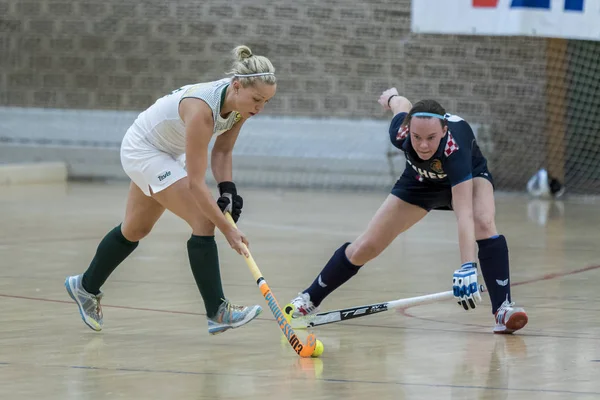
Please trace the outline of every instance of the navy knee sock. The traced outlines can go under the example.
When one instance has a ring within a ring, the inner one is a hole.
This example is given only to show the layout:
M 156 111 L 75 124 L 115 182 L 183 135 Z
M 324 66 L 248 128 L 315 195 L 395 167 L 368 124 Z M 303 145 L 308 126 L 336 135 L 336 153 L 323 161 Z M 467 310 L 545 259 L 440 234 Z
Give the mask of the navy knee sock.
M 348 259 L 345 254 L 345 250 L 350 243 L 345 243 L 336 251 L 309 288 L 307 288 L 304 292 L 309 294 L 312 302 L 316 306 L 320 305 L 324 298 L 326 297 L 356 274 L 361 266 L 353 265 Z
M 501 235 L 477 241 L 479 249 L 478 256 L 482 273 L 485 283 L 492 305 L 492 311 L 494 314 L 505 300 L 511 301 L 509 273 L 509 260 L 507 243 L 504 235 Z

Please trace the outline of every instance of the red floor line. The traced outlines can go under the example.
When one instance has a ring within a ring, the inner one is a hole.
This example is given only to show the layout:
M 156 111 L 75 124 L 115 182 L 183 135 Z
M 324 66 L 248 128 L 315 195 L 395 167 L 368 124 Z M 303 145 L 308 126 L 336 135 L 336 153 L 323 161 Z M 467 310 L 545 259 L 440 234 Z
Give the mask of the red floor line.
M 547 274 L 540 277 L 513 283 L 512 286 L 516 286 L 534 283 L 547 280 L 550 280 L 562 277 L 576 274 L 592 270 L 599 269 L 600 265 L 589 266 L 567 272 Z M 126 306 L 116 305 L 102 305 L 103 308 L 113 308 L 131 310 L 165 313 L 173 314 L 196 315 L 205 315 L 205 313 L 188 312 L 182 311 L 169 310 L 146 308 Z M 47 302 L 67 304 L 73 304 L 73 302 L 69 300 L 58 300 L 25 296 L 2 294 L 0 292 L 0 297 Z M 438 322 L 446 322 L 417 317 L 411 314 L 407 311 L 410 307 L 399 309 L 399 312 L 408 317 L 431 321 Z
M 145 311 L 155 312 L 176 314 L 197 315 L 205 315 L 205 313 L 200 313 L 180 311 L 145 308 L 127 306 L 113 305 L 104 305 L 103 303 L 102 308 L 112 308 L 132 310 Z M 0 297 L 12 298 L 38 301 L 58 303 L 68 304 L 72 304 L 75 302 L 68 300 L 57 300 L 41 298 L 14 295 L 0 294 Z

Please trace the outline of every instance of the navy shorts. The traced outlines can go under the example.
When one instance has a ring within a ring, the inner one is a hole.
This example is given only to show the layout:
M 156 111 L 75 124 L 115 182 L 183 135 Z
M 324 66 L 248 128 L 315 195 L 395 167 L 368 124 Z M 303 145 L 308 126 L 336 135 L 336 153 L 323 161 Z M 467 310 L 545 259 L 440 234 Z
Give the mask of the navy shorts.
M 391 192 L 395 196 L 408 203 L 421 207 L 427 211 L 436 210 L 452 210 L 452 194 L 450 186 L 444 186 L 425 181 L 421 182 L 409 171 L 405 171 L 395 184 Z M 474 177 L 480 177 L 488 180 L 494 186 L 493 178 L 490 172 L 486 169 L 479 173 Z

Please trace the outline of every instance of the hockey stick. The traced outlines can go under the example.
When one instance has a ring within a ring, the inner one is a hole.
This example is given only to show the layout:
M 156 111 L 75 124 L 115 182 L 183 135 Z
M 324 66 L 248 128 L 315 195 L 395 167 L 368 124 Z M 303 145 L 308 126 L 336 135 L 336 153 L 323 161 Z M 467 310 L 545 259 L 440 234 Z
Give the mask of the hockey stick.
M 302 343 L 295 333 L 292 327 L 289 323 L 269 287 L 252 256 L 249 250 L 247 249 L 249 256 L 245 260 L 259 288 L 274 316 L 279 326 L 289 343 L 297 354 L 302 357 L 311 357 L 315 349 L 317 342 L 316 336 L 313 333 L 308 335 L 306 343 Z M 235 223 L 229 213 L 225 213 L 226 218 L 230 224 L 237 228 Z
M 454 298 L 453 291 L 447 291 L 427 295 L 414 297 L 379 303 L 354 307 L 330 311 L 302 317 L 294 318 L 291 321 L 292 327 L 296 329 L 304 329 L 348 320 L 387 311 L 393 309 L 432 303 L 445 300 L 449 300 Z M 480 289 L 481 293 L 486 290 L 481 284 Z

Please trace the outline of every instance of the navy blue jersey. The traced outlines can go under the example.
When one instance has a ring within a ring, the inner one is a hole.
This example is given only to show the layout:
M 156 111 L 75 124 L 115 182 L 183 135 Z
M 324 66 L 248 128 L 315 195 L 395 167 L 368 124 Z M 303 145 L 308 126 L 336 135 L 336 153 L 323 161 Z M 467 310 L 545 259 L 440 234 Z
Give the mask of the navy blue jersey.
M 424 161 L 420 159 L 411 144 L 410 135 L 407 127 L 402 127 L 402 123 L 407 113 L 398 113 L 391 121 L 389 132 L 391 141 L 394 146 L 403 151 L 407 160 L 405 174 L 409 173 L 421 182 L 426 182 L 445 187 L 451 187 L 479 175 L 487 170 L 487 163 L 478 146 L 473 132 L 469 124 L 459 116 L 448 115 L 448 132 L 442 139 L 436 152 L 429 160 Z

